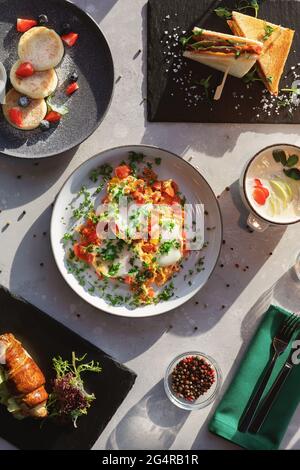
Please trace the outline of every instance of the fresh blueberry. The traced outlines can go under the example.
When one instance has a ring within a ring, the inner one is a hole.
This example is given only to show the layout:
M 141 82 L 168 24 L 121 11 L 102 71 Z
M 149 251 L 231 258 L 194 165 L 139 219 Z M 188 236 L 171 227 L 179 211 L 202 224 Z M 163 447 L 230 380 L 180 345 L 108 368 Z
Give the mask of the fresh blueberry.
M 44 25 L 48 23 L 48 17 L 44 14 L 42 14 L 38 16 L 38 19 L 39 25 Z
M 19 106 L 24 107 L 22 108 L 26 108 L 29 105 L 31 100 L 26 96 L 21 96 L 19 99 Z
M 64 35 L 69 34 L 71 31 L 71 27 L 69 23 L 63 23 L 61 29 L 61 34 Z
M 74 72 L 70 75 L 69 79 L 71 83 L 76 82 L 78 81 L 78 77 L 79 78 L 77 73 L 75 72 Z
M 42 120 L 40 124 L 40 128 L 42 131 L 46 131 L 50 129 L 50 122 L 46 120 Z

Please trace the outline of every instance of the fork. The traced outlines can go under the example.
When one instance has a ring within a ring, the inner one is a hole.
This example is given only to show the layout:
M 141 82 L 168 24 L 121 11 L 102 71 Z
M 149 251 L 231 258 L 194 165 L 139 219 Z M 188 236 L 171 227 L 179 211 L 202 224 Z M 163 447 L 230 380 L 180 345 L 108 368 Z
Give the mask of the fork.
M 279 356 L 286 350 L 294 332 L 298 325 L 299 317 L 293 313 L 289 318 L 284 321 L 279 331 L 273 339 L 272 343 L 274 352 L 271 360 L 268 364 L 260 383 L 257 389 L 249 401 L 240 421 L 238 429 L 242 432 L 246 432 L 250 425 L 266 387 L 268 383 L 276 362 Z
M 274 383 L 260 406 L 259 410 L 256 414 L 249 427 L 249 432 L 254 433 L 254 434 L 259 432 L 267 417 L 272 407 L 275 403 L 280 392 L 288 377 L 293 369 L 294 365 L 298 365 L 293 361 L 293 356 L 296 350 L 292 347 L 291 351 L 289 356 L 276 378 Z M 299 341 L 300 337 L 296 340 Z

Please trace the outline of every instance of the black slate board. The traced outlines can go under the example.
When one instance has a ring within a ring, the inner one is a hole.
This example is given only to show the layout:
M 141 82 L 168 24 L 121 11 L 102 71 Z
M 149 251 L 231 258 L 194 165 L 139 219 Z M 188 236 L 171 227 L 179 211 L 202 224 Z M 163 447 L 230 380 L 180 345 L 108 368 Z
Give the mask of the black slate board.
M 160 122 L 253 123 L 284 123 L 293 124 L 300 123 L 300 105 L 292 114 L 282 107 L 278 116 L 272 109 L 270 116 L 262 110 L 261 100 L 263 95 L 264 86 L 259 82 L 252 83 L 248 90 L 244 81 L 233 77 L 228 78 L 221 100 L 213 103 L 205 97 L 203 88 L 194 83 L 212 74 L 210 94 L 220 83 L 224 75 L 210 68 L 186 59 L 185 63 L 177 73 L 173 71 L 178 63 L 178 58 L 172 56 L 173 51 L 178 56 L 181 52 L 179 46 L 172 46 L 177 42 L 167 36 L 174 34 L 174 27 L 178 32 L 189 31 L 196 25 L 208 29 L 232 34 L 224 19 L 217 17 L 213 10 L 219 6 L 226 6 L 232 10 L 239 0 L 148 0 L 148 120 Z M 294 80 L 291 68 L 300 62 L 300 2 L 293 0 L 264 0 L 261 5 L 258 17 L 296 30 L 294 41 L 281 83 L 281 87 L 290 87 Z M 165 63 L 168 57 L 172 57 L 170 64 Z M 201 95 L 201 101 L 197 101 L 196 95 Z M 253 14 L 249 9 L 245 14 Z M 300 66 L 295 69 L 300 74 Z M 167 55 L 171 51 L 171 56 Z
M 18 57 L 17 48 L 21 34 L 16 31 L 16 18 L 36 18 L 41 14 L 47 14 L 49 22 L 48 26 L 55 29 L 59 34 L 63 23 L 69 23 L 74 31 L 80 34 L 76 44 L 72 47 L 65 46 L 65 56 L 57 68 L 59 79 L 58 89 L 64 93 L 67 78 L 71 72 L 76 71 L 79 77 L 78 82 L 80 89 L 69 99 L 67 104 L 69 112 L 58 125 L 52 127 L 49 131 L 43 132 L 39 129 L 28 131 L 17 130 L 8 124 L 3 116 L 1 105 L 0 108 L 0 152 L 9 155 L 22 158 L 40 158 L 60 154 L 80 144 L 96 130 L 104 117 L 111 101 L 114 84 L 114 70 L 112 56 L 106 40 L 99 27 L 90 16 L 75 5 L 65 0 L 0 0 L 0 60 L 4 65 L 8 74 L 12 66 Z
M 49 391 L 49 382 L 53 379 L 52 358 L 59 355 L 67 359 L 74 350 L 79 357 L 87 352 L 87 361 L 94 360 L 99 362 L 103 369 L 101 373 L 85 373 L 85 379 L 86 389 L 97 396 L 87 415 L 82 417 L 78 421 L 78 429 L 71 426 L 65 427 L 46 421 L 41 428 L 39 420 L 27 419 L 20 421 L 16 420 L 9 414 L 4 406 L 0 405 L 0 436 L 21 449 L 47 450 L 86 450 L 91 448 L 124 399 L 135 382 L 136 375 L 131 371 L 115 361 L 98 348 L 76 334 L 30 304 L 12 297 L 7 291 L 0 288 L 0 334 L 11 332 L 19 339 L 41 368 L 47 379 L 47 390 Z

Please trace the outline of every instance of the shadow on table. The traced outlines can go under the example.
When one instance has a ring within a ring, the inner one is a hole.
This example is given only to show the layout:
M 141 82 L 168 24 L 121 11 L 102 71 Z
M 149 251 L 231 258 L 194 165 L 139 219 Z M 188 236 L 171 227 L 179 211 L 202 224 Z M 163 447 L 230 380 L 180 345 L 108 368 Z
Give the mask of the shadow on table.
M 109 437 L 106 446 L 106 450 L 131 449 L 162 450 L 169 449 L 175 440 L 177 435 L 184 424 L 190 413 L 178 408 L 171 403 L 167 397 L 164 390 L 163 381 L 161 380 L 135 405 L 131 408 L 113 431 Z
M 278 304 L 284 308 L 293 312 L 300 311 L 299 299 L 300 287 L 300 283 L 295 274 L 294 268 L 291 268 L 269 289 L 262 295 L 249 311 L 242 322 L 241 327 L 241 337 L 243 341 L 242 345 L 225 380 L 218 400 L 214 405 L 207 419 L 201 428 L 193 444 L 192 449 L 199 449 L 207 447 L 207 443 L 213 441 L 212 448 L 231 448 L 240 448 L 234 444 L 228 443 L 227 441 L 208 432 L 208 425 L 219 402 L 229 386 L 235 374 L 253 336 L 264 314 L 268 309 L 271 303 Z M 286 448 L 299 429 L 300 415 L 300 409 L 298 409 L 291 423 L 283 441 L 281 447 Z M 293 447 L 294 448 L 299 448 L 299 442 Z
M 117 2 L 119 0 L 106 0 L 102 1 L 96 0 L 73 0 L 74 5 L 75 4 L 88 13 L 92 16 L 97 23 L 100 23 L 106 16 L 114 6 Z
M 2 250 L 5 250 L 5 245 L 10 243 L 11 230 L 24 230 L 12 263 L 9 281 L 9 289 L 28 300 L 41 309 L 89 340 L 121 362 L 126 362 L 131 359 L 138 356 L 148 349 L 168 330 L 169 320 L 167 315 L 159 317 L 135 319 L 133 314 L 130 318 L 119 317 L 108 314 L 91 306 L 79 297 L 68 285 L 60 274 L 56 265 L 50 245 L 49 230 L 52 208 L 50 205 L 36 220 L 30 228 L 26 227 L 26 214 L 20 221 L 10 225 L 6 231 L 2 233 Z M 4 273 L 0 274 L 0 284 Z
M 228 310 L 268 260 L 285 232 L 286 227 L 270 228 L 264 233 L 253 232 L 247 226 L 247 218 L 248 214 L 241 201 L 238 182 L 234 182 L 231 187 L 224 190 L 219 199 L 223 219 L 224 231 L 224 240 L 219 260 L 215 269 L 207 283 L 190 301 L 170 314 L 172 326 L 172 333 L 180 336 L 199 335 L 213 327 Z
M 299 450 L 300 448 L 300 439 L 290 447 L 288 448 L 291 450 Z
M 0 154 L 0 210 L 12 209 L 16 207 L 23 206 L 29 202 L 34 200 L 53 186 L 65 170 L 76 153 L 79 146 L 59 155 L 43 159 L 26 159 L 14 158 Z

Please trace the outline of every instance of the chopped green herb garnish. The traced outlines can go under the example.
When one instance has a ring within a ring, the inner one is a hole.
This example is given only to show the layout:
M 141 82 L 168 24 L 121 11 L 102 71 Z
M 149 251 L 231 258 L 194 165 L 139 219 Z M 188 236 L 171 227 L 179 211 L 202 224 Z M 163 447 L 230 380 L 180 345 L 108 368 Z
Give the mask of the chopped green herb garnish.
M 120 263 L 116 263 L 118 264 L 111 265 L 109 268 L 108 272 L 109 276 L 114 277 L 115 277 L 118 272 L 120 267 Z
M 163 243 L 162 243 L 159 249 L 159 252 L 162 254 L 168 254 L 171 249 L 174 248 L 178 249 L 180 247 L 180 243 L 178 241 L 174 240 L 169 240 L 171 241 L 167 241 Z
M 94 182 L 97 182 L 98 179 L 101 175 L 105 181 L 109 180 L 110 179 L 112 175 L 113 169 L 110 164 L 104 164 L 102 165 L 96 169 L 92 170 L 92 171 L 90 174 L 90 180 Z

